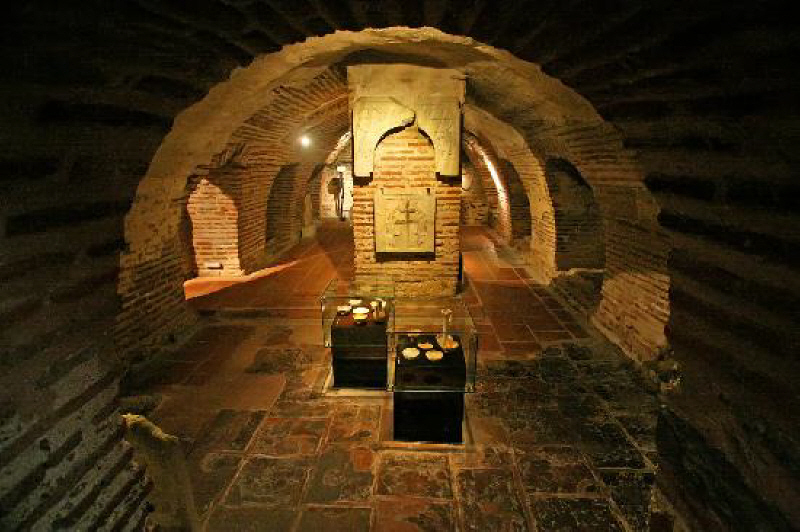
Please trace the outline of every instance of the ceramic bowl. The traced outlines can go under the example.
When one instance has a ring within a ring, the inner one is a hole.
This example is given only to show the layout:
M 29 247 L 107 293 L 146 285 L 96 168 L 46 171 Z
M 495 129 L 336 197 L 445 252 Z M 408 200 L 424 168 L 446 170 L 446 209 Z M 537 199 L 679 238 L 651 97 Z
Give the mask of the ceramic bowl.
M 405 359 L 412 360 L 418 357 L 420 352 L 418 348 L 409 347 L 402 350 L 402 354 Z
M 358 306 L 362 304 L 362 300 L 360 299 L 352 299 L 348 301 L 349 304 L 354 307 Z
M 443 355 L 442 351 L 436 350 L 428 350 L 430 351 L 426 351 L 425 355 L 428 360 L 433 361 L 438 361 L 442 360 L 443 356 Z
M 370 311 L 370 309 L 366 307 L 360 306 L 353 308 L 352 311 L 355 314 L 368 314 Z
M 350 312 L 352 307 L 349 305 L 339 305 L 341 306 L 337 306 L 337 313 L 341 315 L 345 315 L 349 313 Z
M 433 349 L 433 344 L 425 342 L 423 343 L 418 344 L 418 346 L 420 349 L 424 349 L 428 350 L 429 349 Z

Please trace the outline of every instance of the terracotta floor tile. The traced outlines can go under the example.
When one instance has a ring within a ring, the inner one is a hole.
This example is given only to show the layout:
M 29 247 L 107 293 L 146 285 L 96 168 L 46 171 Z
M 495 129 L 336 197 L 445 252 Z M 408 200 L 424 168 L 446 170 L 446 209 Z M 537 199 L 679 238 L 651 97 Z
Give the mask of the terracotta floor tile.
M 239 465 L 243 458 L 242 454 L 234 453 L 211 452 L 188 462 L 188 469 L 192 484 L 194 500 L 199 513 L 205 514 L 210 508 L 213 501 L 221 496 L 223 492 L 230 482 L 238 469 Z
M 492 322 L 497 337 L 500 342 L 528 342 L 536 340 L 528 327 L 524 324 L 516 323 L 510 323 L 501 319 L 494 319 Z
M 305 498 L 306 503 L 330 503 L 367 501 L 370 497 L 373 483 L 373 478 L 372 468 L 375 457 L 373 450 L 367 446 L 343 444 L 333 444 L 324 448 L 312 472 Z
M 563 330 L 562 326 L 556 318 L 550 314 L 544 313 L 540 313 L 539 315 L 533 316 L 525 316 L 524 321 L 533 332 L 534 334 L 539 331 Z
M 379 426 L 381 417 L 380 406 L 376 405 L 338 405 L 334 411 L 330 431 L 328 437 L 328 442 L 356 442 L 377 441 L 379 436 Z
M 296 532 L 370 532 L 371 511 L 369 507 L 364 508 L 308 506 L 303 511 Z
M 522 503 L 515 487 L 513 476 L 509 470 L 501 469 L 465 469 L 457 472 L 458 495 L 464 516 L 464 524 L 465 530 L 470 532 L 501 531 L 526 531 L 528 528 Z
M 616 532 L 625 530 L 611 511 L 609 502 L 604 499 L 532 499 L 531 504 L 539 530 L 568 530 L 572 531 L 589 530 Z
M 502 349 L 506 354 L 513 355 L 519 355 L 523 354 L 528 355 L 533 355 L 541 351 L 541 345 L 535 341 L 528 341 L 524 342 L 501 342 Z
M 290 418 L 268 418 L 263 421 L 250 446 L 249 451 L 253 453 L 272 456 L 295 455 L 315 455 L 319 449 L 328 429 L 329 423 L 328 419 Z
M 523 483 L 529 495 L 535 495 L 545 493 L 598 494 L 603 491 L 602 483 L 595 477 L 582 454 L 576 447 L 531 447 L 521 446 L 516 449 L 517 461 Z
M 414 498 L 391 497 L 378 500 L 376 504 L 376 519 L 374 532 L 447 532 L 456 530 L 456 526 L 452 504 L 448 502 L 436 501 Z
M 192 448 L 192 454 L 199 454 L 211 451 L 244 451 L 265 415 L 264 411 L 238 411 L 225 409 L 220 411 L 200 432 L 200 438 Z
M 275 509 L 295 507 L 299 502 L 309 473 L 310 465 L 306 459 L 284 458 L 277 458 L 261 456 L 254 456 L 247 459 L 239 475 L 232 485 L 225 501 L 227 506 L 241 506 L 256 505 Z
M 404 453 L 387 451 L 381 454 L 378 477 L 377 493 L 381 495 L 400 495 L 441 499 L 452 499 L 449 468 L 446 455 L 412 452 Z
M 485 333 L 479 335 L 479 343 L 478 352 L 481 353 L 487 351 L 499 351 L 503 348 L 500 343 L 494 334 Z

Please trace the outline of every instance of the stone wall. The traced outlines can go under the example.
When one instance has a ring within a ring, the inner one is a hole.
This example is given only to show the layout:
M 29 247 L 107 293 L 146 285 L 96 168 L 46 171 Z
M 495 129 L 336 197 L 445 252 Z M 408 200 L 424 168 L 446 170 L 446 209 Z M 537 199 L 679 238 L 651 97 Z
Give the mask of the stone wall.
M 440 296 L 449 293 L 455 293 L 458 273 L 460 241 L 459 232 L 460 204 L 460 183 L 448 184 L 436 179 L 434 150 L 429 140 L 422 135 L 416 127 L 412 126 L 386 136 L 376 148 L 374 173 L 370 182 L 365 185 L 356 184 L 353 191 L 353 220 L 355 244 L 355 272 L 356 280 L 376 277 L 390 279 L 394 282 L 396 295 Z M 429 187 L 435 191 L 436 199 L 435 244 L 435 255 L 432 259 L 412 260 L 401 257 L 382 259 L 375 253 L 373 196 L 380 187 L 401 189 L 408 186 L 417 187 Z

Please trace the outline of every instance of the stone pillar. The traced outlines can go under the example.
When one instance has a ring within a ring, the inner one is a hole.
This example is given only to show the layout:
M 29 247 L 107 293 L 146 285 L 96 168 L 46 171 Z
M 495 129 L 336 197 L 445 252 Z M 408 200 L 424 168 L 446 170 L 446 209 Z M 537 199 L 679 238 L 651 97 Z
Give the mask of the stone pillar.
M 407 65 L 360 65 L 347 68 L 353 115 L 353 220 L 355 240 L 355 280 L 366 284 L 378 278 L 392 281 L 398 296 L 438 296 L 456 293 L 460 246 L 459 234 L 461 181 L 460 151 L 461 137 L 461 109 L 464 99 L 464 77 L 455 70 L 426 68 Z

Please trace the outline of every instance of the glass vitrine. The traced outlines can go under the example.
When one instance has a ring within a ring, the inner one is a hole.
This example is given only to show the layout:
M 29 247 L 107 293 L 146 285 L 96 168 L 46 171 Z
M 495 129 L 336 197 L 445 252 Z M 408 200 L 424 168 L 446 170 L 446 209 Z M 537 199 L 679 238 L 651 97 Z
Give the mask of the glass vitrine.
M 335 280 L 330 283 L 320 300 L 324 346 L 332 348 L 333 387 L 382 388 L 387 386 L 388 360 L 388 331 L 392 328 L 394 308 L 392 283 L 376 279 L 369 283 L 356 284 Z
M 393 327 L 389 332 L 389 354 L 388 387 L 393 393 L 394 440 L 419 441 L 445 443 L 459 443 L 463 442 L 464 394 L 475 391 L 478 336 L 474 323 L 460 297 L 425 299 L 396 299 Z
M 378 279 L 368 282 L 352 282 L 344 281 L 334 278 L 328 285 L 320 299 L 323 337 L 323 346 L 332 347 L 332 330 L 334 323 L 344 322 L 342 316 L 348 317 L 355 324 L 354 309 L 363 308 L 369 311 L 363 324 L 378 323 L 384 324 L 388 330 L 392 325 L 394 310 L 394 288 L 391 280 Z
M 474 323 L 463 301 L 458 297 L 422 299 L 395 299 L 393 324 L 389 331 L 389 389 L 393 391 L 424 392 L 442 391 L 473 392 L 475 388 L 478 336 Z

